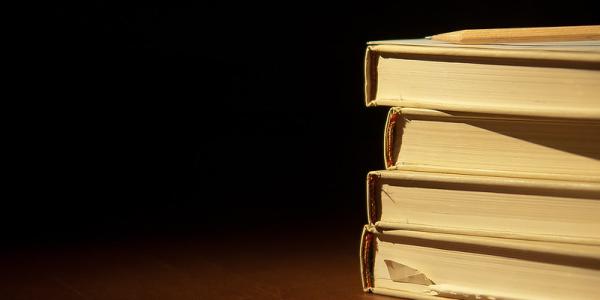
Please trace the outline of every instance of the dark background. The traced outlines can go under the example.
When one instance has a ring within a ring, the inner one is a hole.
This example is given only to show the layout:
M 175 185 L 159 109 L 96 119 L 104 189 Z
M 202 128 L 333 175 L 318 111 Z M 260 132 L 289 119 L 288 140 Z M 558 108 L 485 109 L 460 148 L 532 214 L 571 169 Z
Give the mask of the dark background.
M 302 3 L 165 5 L 156 3 L 112 4 L 97 1 L 83 6 L 57 6 L 49 9 L 28 40 L 30 63 L 26 68 L 27 118 L 15 126 L 28 132 L 20 136 L 24 158 L 14 159 L 21 167 L 12 177 L 17 179 L 18 192 L 4 199 L 4 243 L 13 246 L 108 241 L 145 237 L 220 234 L 235 230 L 249 235 L 271 231 L 309 231 L 319 227 L 358 233 L 365 221 L 364 180 L 367 170 L 382 169 L 382 137 L 386 108 L 365 109 L 363 102 L 363 54 L 367 40 L 418 38 L 437 33 L 472 28 L 600 24 L 597 11 L 590 5 L 524 1 L 513 3 L 496 1 L 435 3 L 427 2 L 364 3 L 344 6 L 311 5 Z

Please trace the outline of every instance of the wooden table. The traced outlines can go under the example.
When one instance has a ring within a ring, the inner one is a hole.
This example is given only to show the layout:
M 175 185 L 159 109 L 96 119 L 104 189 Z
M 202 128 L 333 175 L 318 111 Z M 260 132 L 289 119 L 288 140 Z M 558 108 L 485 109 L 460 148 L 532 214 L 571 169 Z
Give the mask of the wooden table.
M 358 262 L 359 229 L 327 232 L 319 229 L 292 230 L 265 228 L 264 231 L 209 230 L 178 236 L 144 238 L 134 237 L 125 239 L 70 243 L 23 248 L 10 252 L 4 251 L 0 260 L 0 299 L 6 299 L 180 299 L 393 299 L 386 297 L 362 293 Z

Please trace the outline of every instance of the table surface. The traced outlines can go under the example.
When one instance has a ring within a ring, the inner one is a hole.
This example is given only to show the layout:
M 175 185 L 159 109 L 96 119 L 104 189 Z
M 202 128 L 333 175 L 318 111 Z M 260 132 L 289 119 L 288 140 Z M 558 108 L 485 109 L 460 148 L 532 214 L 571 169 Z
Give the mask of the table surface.
M 387 297 L 363 293 L 361 287 L 358 260 L 358 250 L 360 227 L 355 231 L 344 231 L 333 234 L 318 229 L 293 232 L 250 232 L 238 233 L 231 231 L 209 234 L 199 232 L 192 236 L 133 239 L 114 241 L 94 242 L 32 247 L 2 254 L 0 258 L 0 299 L 165 299 L 371 299 L 394 299 Z

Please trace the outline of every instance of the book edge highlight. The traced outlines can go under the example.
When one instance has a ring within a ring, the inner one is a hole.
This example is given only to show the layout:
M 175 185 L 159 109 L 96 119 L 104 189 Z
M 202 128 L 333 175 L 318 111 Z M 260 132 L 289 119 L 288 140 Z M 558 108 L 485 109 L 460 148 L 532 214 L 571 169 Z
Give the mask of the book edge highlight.
M 402 140 L 402 130 L 398 132 L 397 128 L 403 129 L 406 121 L 402 116 L 401 109 L 393 107 L 389 110 L 386 121 L 384 133 L 384 161 L 386 169 L 391 169 L 396 167 L 396 162 L 397 156 L 394 155 L 395 151 L 395 139 L 397 135 L 401 139 L 399 140 L 400 144 Z

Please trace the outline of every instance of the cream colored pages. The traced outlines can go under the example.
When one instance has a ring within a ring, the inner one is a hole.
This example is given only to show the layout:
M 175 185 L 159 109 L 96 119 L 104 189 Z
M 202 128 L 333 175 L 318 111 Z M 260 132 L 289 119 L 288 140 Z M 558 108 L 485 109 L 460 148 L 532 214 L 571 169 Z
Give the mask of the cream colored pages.
M 600 122 L 557 119 L 511 118 L 504 116 L 477 114 L 465 114 L 422 109 L 392 108 L 389 113 L 385 134 L 385 159 L 387 168 L 394 169 L 497 176 L 589 181 L 600 182 Z
M 598 255 L 600 248 L 596 246 L 582 246 L 556 243 L 520 241 L 478 237 L 466 239 L 459 235 L 450 235 L 400 231 L 390 231 L 382 233 L 374 233 L 375 238 L 373 248 L 375 252 L 373 265 L 374 281 L 373 290 L 398 291 L 421 294 L 425 296 L 440 295 L 466 299 L 590 299 L 595 297 L 600 280 L 600 261 Z M 403 266 L 417 271 L 429 279 L 430 283 L 406 283 L 405 278 L 390 267 L 399 268 Z M 560 248 L 560 253 L 544 250 Z
M 387 44 L 380 43 L 368 46 L 365 65 L 365 82 L 366 103 L 369 107 L 378 105 L 487 113 L 593 119 L 600 119 L 600 55 L 595 44 L 583 50 L 581 45 L 576 47 L 556 46 L 549 48 L 526 46 L 517 49 L 500 46 L 488 47 L 460 47 L 428 42 L 409 42 L 401 43 L 397 41 Z
M 454 233 L 477 236 L 503 237 L 517 239 L 567 242 L 572 243 L 600 245 L 600 183 L 578 182 L 497 177 L 401 171 L 375 171 L 368 174 L 368 198 L 367 202 L 369 222 L 382 229 L 406 229 L 422 231 Z

